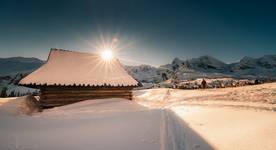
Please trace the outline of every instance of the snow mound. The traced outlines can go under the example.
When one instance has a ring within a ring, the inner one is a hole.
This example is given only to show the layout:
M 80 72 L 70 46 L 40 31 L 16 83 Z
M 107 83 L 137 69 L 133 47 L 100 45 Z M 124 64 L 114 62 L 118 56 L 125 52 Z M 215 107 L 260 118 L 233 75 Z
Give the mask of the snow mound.
M 1 99 L 0 102 L 0 112 L 3 113 L 11 115 L 19 115 L 23 114 L 28 115 L 32 115 L 32 114 L 40 111 L 38 100 L 35 97 L 31 96 L 26 96 L 22 97 L 10 98 Z
M 31 114 L 41 111 L 39 105 L 38 97 L 30 96 L 25 96 L 18 108 L 18 112 L 21 114 L 33 115 Z

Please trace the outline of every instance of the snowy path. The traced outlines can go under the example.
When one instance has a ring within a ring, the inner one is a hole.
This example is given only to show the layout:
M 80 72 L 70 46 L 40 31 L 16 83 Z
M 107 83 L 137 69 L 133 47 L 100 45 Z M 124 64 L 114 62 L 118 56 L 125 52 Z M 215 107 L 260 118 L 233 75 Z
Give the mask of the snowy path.
M 135 92 L 135 100 L 142 105 L 151 108 L 165 108 L 170 109 L 178 115 L 187 126 L 213 147 L 213 149 L 224 150 L 231 150 L 235 149 L 242 150 L 276 150 L 276 114 L 275 110 L 276 106 L 276 83 L 275 83 L 235 88 L 199 90 L 187 90 L 159 89 L 141 90 Z M 186 140 L 189 145 L 193 140 L 189 142 L 190 135 Z

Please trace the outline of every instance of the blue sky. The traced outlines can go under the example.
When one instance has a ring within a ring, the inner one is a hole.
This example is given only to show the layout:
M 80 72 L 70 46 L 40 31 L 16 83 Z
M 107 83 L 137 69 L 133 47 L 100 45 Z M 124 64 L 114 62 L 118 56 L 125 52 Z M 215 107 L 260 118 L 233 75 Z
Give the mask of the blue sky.
M 61 0 L 57 1 L 53 0 L 32 0 L 20 1 L 14 0 L 4 1 L 0 0 L 0 57 L 22 56 L 33 57 L 44 59 L 48 56 L 49 49 L 52 47 L 91 52 L 95 52 L 102 39 L 106 41 L 111 41 L 115 38 L 118 39 L 118 44 L 121 50 L 116 55 L 130 63 L 141 63 L 155 65 L 157 66 L 171 62 L 174 57 L 178 57 L 184 59 L 206 55 L 210 55 L 226 62 L 233 62 L 238 60 L 244 56 L 259 57 L 266 54 L 276 54 L 276 9 L 274 8 L 276 2 L 267 0 L 208 0 L 181 0 L 177 1 L 169 0 L 83 0 L 76 1 L 70 0 Z

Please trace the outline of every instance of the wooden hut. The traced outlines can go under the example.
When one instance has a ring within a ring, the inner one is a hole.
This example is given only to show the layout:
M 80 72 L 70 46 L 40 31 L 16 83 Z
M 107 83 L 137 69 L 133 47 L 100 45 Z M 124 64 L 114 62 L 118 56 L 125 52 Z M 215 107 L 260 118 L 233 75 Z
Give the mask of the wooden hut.
M 123 98 L 131 100 L 132 98 L 132 94 L 131 90 L 138 85 L 138 82 L 128 74 L 118 60 L 114 58 L 109 61 L 104 61 L 99 55 L 88 53 L 75 52 L 61 49 L 51 49 L 47 62 L 44 65 L 21 80 L 19 84 L 25 86 L 40 89 L 40 103 L 42 107 L 52 107 L 64 105 L 84 100 L 108 98 Z

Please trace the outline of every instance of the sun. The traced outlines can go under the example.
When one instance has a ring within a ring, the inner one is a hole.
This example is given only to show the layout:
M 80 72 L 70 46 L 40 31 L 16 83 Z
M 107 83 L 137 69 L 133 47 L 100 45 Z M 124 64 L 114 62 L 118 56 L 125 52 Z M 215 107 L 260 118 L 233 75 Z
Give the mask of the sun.
M 108 61 L 109 61 L 113 58 L 113 54 L 112 50 L 108 49 L 106 49 L 102 51 L 101 56 L 103 60 Z

